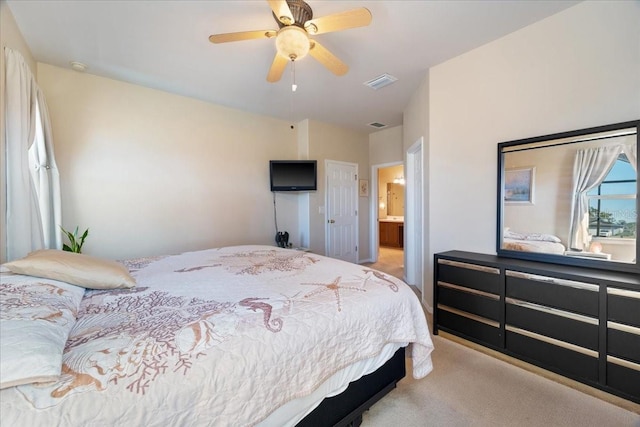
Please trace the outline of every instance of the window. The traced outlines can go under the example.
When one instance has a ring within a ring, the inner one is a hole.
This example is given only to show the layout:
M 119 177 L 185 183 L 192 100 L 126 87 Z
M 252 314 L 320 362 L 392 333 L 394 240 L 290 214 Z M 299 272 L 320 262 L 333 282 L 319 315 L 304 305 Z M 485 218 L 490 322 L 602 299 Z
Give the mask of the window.
M 636 238 L 636 210 L 637 174 L 624 153 L 622 152 L 605 178 L 599 185 L 588 192 L 589 206 L 589 234 L 596 237 L 619 238 Z

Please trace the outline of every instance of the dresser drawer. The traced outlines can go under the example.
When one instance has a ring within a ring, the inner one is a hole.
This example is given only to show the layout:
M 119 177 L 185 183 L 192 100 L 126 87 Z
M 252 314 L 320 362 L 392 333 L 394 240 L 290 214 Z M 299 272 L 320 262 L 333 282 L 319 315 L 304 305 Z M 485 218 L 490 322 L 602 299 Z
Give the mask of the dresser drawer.
M 446 306 L 452 307 L 469 313 L 478 315 L 495 321 L 499 321 L 501 303 L 498 296 L 480 291 L 472 290 L 443 282 L 438 282 L 438 302 Z
M 607 290 L 607 316 L 608 320 L 622 323 L 638 327 L 640 327 L 640 292 L 609 287 Z
M 556 342 L 553 340 L 511 327 L 507 326 L 506 335 L 506 346 L 507 350 L 520 356 L 525 360 L 542 367 L 572 377 L 587 380 L 594 383 L 598 381 L 599 371 L 598 353 L 592 351 Z
M 607 354 L 632 361 L 636 363 L 640 364 L 640 328 L 630 326 L 609 321 L 607 324 Z
M 632 400 L 640 404 L 640 365 L 634 364 L 630 364 L 624 361 L 609 356 L 607 359 L 607 386 L 625 394 Z
M 444 282 L 494 294 L 500 294 L 501 285 L 500 287 L 500 269 L 476 264 L 466 263 L 444 259 L 438 259 L 438 281 Z
M 567 280 L 506 270 L 506 296 L 521 300 L 535 303 L 594 317 L 598 317 L 599 297 L 599 286 L 593 284 Z
M 482 344 L 497 348 L 502 346 L 499 324 L 492 321 L 439 304 L 436 309 L 439 328 L 445 331 Z
M 599 340 L 599 328 L 597 319 L 571 313 L 559 310 L 507 298 L 506 311 L 506 324 L 565 342 L 596 351 L 598 350 Z

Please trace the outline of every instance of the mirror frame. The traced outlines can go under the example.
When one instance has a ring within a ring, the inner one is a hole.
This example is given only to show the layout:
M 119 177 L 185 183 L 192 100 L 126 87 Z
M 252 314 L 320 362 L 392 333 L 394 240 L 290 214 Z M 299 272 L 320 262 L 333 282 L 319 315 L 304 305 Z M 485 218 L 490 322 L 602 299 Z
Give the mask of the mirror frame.
M 572 143 L 591 139 L 587 135 L 636 127 L 636 146 L 640 145 L 640 120 L 625 122 L 541 136 L 498 143 L 497 217 L 496 244 L 497 255 L 503 257 L 551 263 L 557 264 L 631 273 L 640 273 L 640 263 L 639 259 L 640 251 L 636 236 L 636 264 L 602 260 L 581 258 L 536 252 L 528 252 L 504 249 L 502 248 L 503 234 L 504 196 L 503 192 L 505 175 L 504 160 L 504 149 L 508 147 L 564 139 L 563 143 Z M 640 172 L 636 169 L 636 225 L 640 216 L 640 198 L 638 194 L 640 186 Z

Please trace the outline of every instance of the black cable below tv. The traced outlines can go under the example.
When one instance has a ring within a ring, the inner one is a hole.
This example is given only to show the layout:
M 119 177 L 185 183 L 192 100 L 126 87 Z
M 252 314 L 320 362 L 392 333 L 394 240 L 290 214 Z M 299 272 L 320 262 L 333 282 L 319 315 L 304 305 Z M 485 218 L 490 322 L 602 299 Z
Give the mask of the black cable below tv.
M 272 192 L 289 191 L 317 191 L 317 160 L 270 160 L 270 187 Z

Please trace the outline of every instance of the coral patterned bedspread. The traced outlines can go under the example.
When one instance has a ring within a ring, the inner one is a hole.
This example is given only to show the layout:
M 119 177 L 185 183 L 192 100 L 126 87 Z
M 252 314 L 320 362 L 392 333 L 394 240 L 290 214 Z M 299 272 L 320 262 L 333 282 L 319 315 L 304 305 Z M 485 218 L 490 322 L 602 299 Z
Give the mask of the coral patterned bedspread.
M 432 344 L 423 310 L 413 291 L 404 283 L 379 271 L 306 252 L 262 246 L 238 246 L 184 253 L 179 255 L 125 261 L 137 283 L 131 290 L 87 290 L 65 348 L 61 378 L 55 383 L 21 386 L 2 390 L 0 400 L 3 424 L 10 425 L 146 425 L 254 425 L 267 417 L 273 410 L 287 402 L 310 393 L 323 381 L 346 365 L 377 355 L 387 342 L 410 343 L 414 377 L 420 378 L 430 373 Z

